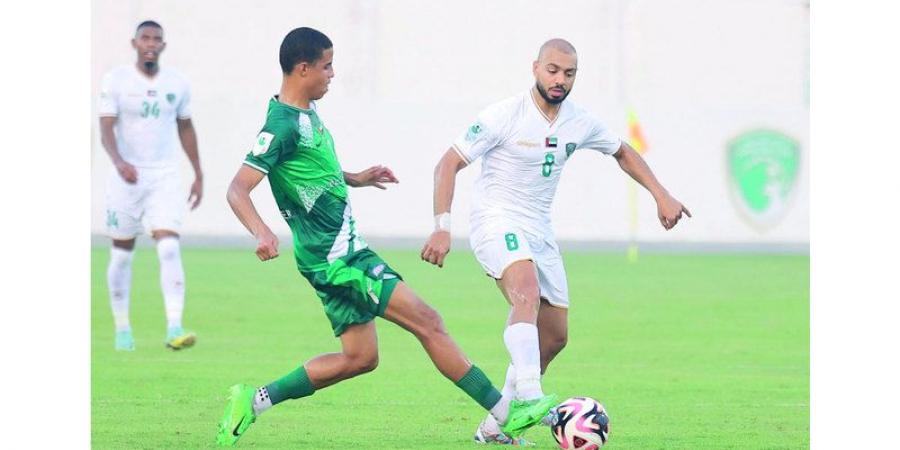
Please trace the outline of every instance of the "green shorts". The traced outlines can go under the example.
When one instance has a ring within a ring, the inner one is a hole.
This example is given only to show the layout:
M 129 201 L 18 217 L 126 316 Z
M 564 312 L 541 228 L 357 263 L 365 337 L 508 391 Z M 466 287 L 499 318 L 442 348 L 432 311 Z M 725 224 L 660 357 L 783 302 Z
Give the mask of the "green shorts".
M 393 291 L 402 277 L 374 252 L 366 248 L 336 260 L 325 270 L 313 272 L 301 272 L 313 287 L 323 304 L 326 315 L 331 323 L 335 336 L 340 336 L 348 326 L 372 321 L 377 316 L 383 316 Z

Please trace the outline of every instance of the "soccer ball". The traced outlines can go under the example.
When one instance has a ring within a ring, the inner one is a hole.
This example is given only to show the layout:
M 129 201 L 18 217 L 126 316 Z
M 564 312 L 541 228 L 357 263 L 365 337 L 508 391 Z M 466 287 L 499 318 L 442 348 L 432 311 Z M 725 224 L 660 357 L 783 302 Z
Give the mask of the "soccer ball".
M 566 400 L 555 407 L 551 420 L 551 433 L 561 449 L 570 450 L 597 450 L 605 444 L 609 437 L 609 418 L 602 404 L 591 398 L 585 397 L 574 397 Z

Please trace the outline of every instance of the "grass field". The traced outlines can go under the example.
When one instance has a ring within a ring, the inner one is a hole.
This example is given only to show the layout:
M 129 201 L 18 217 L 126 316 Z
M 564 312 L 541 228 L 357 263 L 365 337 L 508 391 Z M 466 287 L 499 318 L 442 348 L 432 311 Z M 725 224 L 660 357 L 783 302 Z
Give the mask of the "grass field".
M 561 396 L 588 395 L 603 401 L 611 418 L 611 449 L 792 449 L 809 448 L 809 258 L 805 256 L 721 255 L 642 255 L 638 264 L 626 264 L 622 255 L 570 252 L 565 255 L 572 301 L 569 345 L 553 363 L 543 381 L 544 390 Z M 184 252 L 188 294 L 184 324 L 199 334 L 196 348 L 176 353 L 164 349 L 165 322 L 154 249 L 136 250 L 131 314 L 137 349 L 132 353 L 115 352 L 105 279 L 108 250 L 100 247 L 92 251 L 92 447 L 187 449 L 211 448 L 228 386 L 238 381 L 261 385 L 283 375 L 314 354 L 340 349 L 313 291 L 294 269 L 291 254 L 261 264 L 250 250 L 189 249 Z M 387 448 L 474 449 L 471 436 L 485 412 L 435 370 L 414 338 L 392 324 L 379 319 L 380 366 L 376 371 L 299 400 L 286 402 L 263 415 L 237 445 L 246 448 Z M 471 253 L 455 250 L 442 270 L 419 262 L 416 251 L 379 251 L 441 315 L 461 347 L 497 384 L 502 383 L 508 359 L 501 337 L 507 307 L 493 283 L 481 272 Z M 546 428 L 536 428 L 525 434 L 541 448 L 557 447 Z

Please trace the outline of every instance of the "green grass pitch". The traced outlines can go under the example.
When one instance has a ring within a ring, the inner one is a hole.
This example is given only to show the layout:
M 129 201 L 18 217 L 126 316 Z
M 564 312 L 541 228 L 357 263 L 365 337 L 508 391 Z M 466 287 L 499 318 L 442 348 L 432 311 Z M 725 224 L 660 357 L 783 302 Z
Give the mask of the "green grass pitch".
M 805 256 L 731 255 L 642 255 L 637 264 L 628 264 L 620 254 L 567 252 L 565 256 L 571 298 L 569 343 L 543 379 L 544 390 L 561 396 L 592 396 L 604 403 L 612 420 L 609 449 L 792 449 L 809 448 L 809 258 Z M 92 250 L 91 431 L 93 448 L 211 449 L 228 386 L 239 381 L 260 385 L 282 376 L 313 355 L 339 349 L 316 296 L 294 267 L 289 245 L 282 245 L 282 257 L 261 264 L 251 250 L 187 249 L 183 255 L 187 279 L 186 328 L 198 332 L 198 344 L 192 349 L 175 353 L 164 348 L 165 324 L 155 251 L 138 248 L 134 262 L 131 320 L 137 347 L 134 353 L 115 352 L 105 278 L 108 249 Z M 400 328 L 378 318 L 380 365 L 374 372 L 321 391 L 309 398 L 285 402 L 263 415 L 237 445 L 246 448 L 340 448 L 473 449 L 472 434 L 485 412 L 435 370 L 416 340 Z M 424 299 L 439 311 L 460 346 L 499 386 L 509 359 L 501 341 L 507 307 L 496 287 L 481 271 L 470 252 L 455 249 L 442 270 L 419 261 L 417 251 L 378 251 Z M 541 448 L 556 448 L 548 430 L 539 426 L 525 434 Z

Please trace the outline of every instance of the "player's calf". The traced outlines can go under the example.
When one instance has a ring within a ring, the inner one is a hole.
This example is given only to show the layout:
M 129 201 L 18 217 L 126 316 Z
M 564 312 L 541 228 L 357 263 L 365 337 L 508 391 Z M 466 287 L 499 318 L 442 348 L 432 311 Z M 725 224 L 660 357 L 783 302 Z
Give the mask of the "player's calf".
M 564 349 L 568 340 L 566 335 L 558 336 L 550 336 L 546 337 L 542 334 L 539 335 L 540 344 L 541 374 L 545 372 L 550 362 Z

